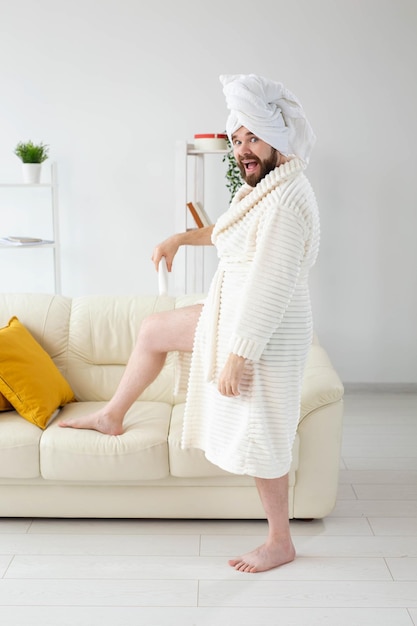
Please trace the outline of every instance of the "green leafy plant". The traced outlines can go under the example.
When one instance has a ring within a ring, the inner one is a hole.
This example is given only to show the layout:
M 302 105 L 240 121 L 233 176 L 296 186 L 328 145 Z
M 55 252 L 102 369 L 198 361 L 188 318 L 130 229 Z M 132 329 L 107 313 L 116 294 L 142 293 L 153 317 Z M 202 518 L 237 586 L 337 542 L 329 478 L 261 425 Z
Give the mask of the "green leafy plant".
M 34 144 L 31 140 L 26 142 L 19 142 L 16 147 L 14 153 L 20 158 L 23 163 L 41 163 L 45 161 L 48 157 L 49 146 L 42 144 L 44 143 Z
M 232 200 L 237 190 L 241 187 L 244 182 L 241 177 L 239 168 L 236 161 L 233 153 L 233 149 L 228 137 L 227 138 L 227 142 L 229 151 L 225 154 L 222 161 L 227 163 L 226 178 L 226 186 L 230 193 L 230 201 Z

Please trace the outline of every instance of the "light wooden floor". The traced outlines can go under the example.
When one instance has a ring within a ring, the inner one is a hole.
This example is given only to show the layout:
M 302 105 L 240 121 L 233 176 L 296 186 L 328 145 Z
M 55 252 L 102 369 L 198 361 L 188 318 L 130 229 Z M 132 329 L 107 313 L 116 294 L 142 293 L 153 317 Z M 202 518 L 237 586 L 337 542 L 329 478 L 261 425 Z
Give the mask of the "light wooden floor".
M 299 557 L 294 563 L 263 574 L 247 575 L 236 572 L 226 564 L 227 558 L 244 552 L 262 542 L 266 529 L 264 521 L 198 521 L 1 519 L 0 524 L 0 625 L 5 626 L 257 626 L 406 626 L 417 625 L 417 394 L 357 394 L 346 394 L 343 453 L 339 497 L 334 511 L 328 518 L 310 523 L 291 522 L 292 532 Z

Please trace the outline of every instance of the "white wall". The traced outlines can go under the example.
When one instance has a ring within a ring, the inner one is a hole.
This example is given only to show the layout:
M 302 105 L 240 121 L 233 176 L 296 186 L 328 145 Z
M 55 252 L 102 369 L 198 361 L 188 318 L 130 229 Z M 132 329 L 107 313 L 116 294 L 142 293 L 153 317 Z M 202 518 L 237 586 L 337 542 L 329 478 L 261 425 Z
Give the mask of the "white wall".
M 195 132 L 223 132 L 227 114 L 218 76 L 222 73 L 259 73 L 282 82 L 301 99 L 318 137 L 308 172 L 318 197 L 322 218 L 321 256 L 311 280 L 317 330 L 344 382 L 415 383 L 417 379 L 416 286 L 416 104 L 416 49 L 417 3 L 413 0 L 212 0 L 162 0 L 144 5 L 143 0 L 0 0 L 0 182 L 20 179 L 20 165 L 12 150 L 19 140 L 45 141 L 59 170 L 63 284 L 64 295 L 156 293 L 156 278 L 150 259 L 153 246 L 174 231 L 174 146 L 177 139 L 192 139 Z M 5 276 L 14 279 L 14 263 L 0 250 L 0 289 L 5 290 Z M 219 172 L 220 198 L 224 197 L 223 172 Z

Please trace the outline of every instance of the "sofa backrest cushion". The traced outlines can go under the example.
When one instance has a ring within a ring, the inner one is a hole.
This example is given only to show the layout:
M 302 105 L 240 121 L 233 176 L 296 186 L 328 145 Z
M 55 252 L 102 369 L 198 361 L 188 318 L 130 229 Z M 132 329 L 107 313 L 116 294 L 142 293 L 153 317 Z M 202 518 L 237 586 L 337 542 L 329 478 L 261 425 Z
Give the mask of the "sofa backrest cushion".
M 200 299 L 201 295 L 179 297 L 99 295 L 71 298 L 59 295 L 34 294 L 0 294 L 0 325 L 5 326 L 12 316 L 17 316 L 38 342 L 48 353 L 70 385 L 78 401 L 108 401 L 116 389 L 135 343 L 141 322 L 147 316 L 153 313 L 189 305 Z M 141 395 L 142 400 L 175 403 L 184 399 L 174 395 L 183 367 L 184 358 L 179 360 L 176 353 L 169 353 L 161 374 Z M 182 374 L 185 382 L 189 373 L 185 370 Z M 178 368 L 179 361 L 183 364 Z
M 170 297 L 144 296 L 99 296 L 73 297 L 69 334 L 67 367 L 68 377 L 77 398 L 81 401 L 109 401 L 116 389 L 135 344 L 140 326 L 143 319 L 154 312 L 173 309 L 175 305 L 175 299 Z M 142 401 L 158 401 L 172 403 L 175 379 L 174 370 L 175 354 L 169 354 L 163 370 L 155 381 L 145 391 L 141 396 Z
M 66 373 L 69 328 L 71 309 L 71 299 L 62 295 L 40 294 L 0 294 L 0 327 L 6 326 L 12 316 L 16 316 L 35 339 L 51 357 L 62 374 L 66 377 Z

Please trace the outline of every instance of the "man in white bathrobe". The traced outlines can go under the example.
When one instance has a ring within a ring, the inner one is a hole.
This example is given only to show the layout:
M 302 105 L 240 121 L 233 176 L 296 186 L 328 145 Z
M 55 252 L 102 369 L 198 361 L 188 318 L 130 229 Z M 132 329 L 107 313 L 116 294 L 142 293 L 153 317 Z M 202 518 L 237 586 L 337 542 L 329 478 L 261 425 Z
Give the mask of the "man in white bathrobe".
M 217 245 L 220 261 L 205 303 L 152 315 L 143 322 L 136 345 L 115 395 L 101 411 L 88 417 L 60 422 L 62 427 L 91 428 L 110 435 L 122 434 L 126 411 L 159 373 L 169 351 L 193 351 L 184 422 L 182 446 L 202 448 L 208 460 L 233 473 L 254 476 L 268 522 L 268 537 L 262 546 L 228 563 L 238 571 L 253 573 L 270 569 L 292 561 L 296 557 L 288 521 L 288 477 L 293 443 L 299 416 L 302 377 L 312 334 L 312 322 L 307 280 L 309 271 L 316 259 L 319 242 L 319 218 L 314 194 L 304 172 L 315 138 L 298 100 L 283 85 L 255 75 L 220 76 L 230 113 L 226 129 L 245 184 L 237 193 L 228 211 L 212 226 L 174 235 L 155 247 L 152 257 L 156 267 L 165 256 L 169 272 L 180 245 Z

